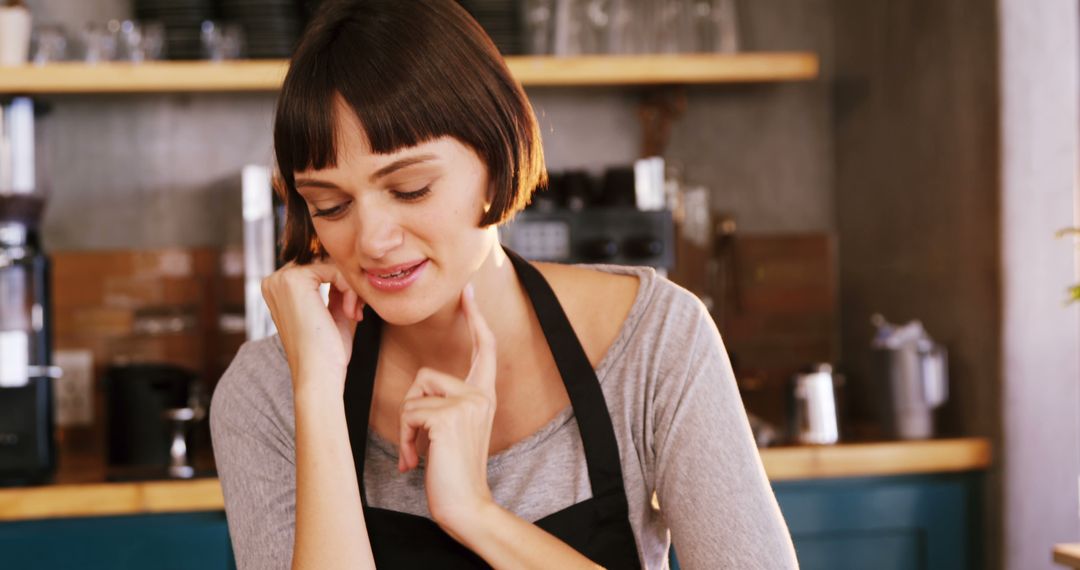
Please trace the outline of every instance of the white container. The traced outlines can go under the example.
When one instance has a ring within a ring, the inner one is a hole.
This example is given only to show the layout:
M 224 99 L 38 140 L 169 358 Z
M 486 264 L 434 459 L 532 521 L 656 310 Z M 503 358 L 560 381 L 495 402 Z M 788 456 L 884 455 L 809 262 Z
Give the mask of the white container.
M 817 364 L 808 372 L 798 374 L 793 378 L 791 420 L 791 427 L 795 441 L 801 444 L 818 445 L 829 445 L 837 443 L 839 438 L 835 393 L 835 385 L 832 367 L 827 364 Z
M 23 330 L 1 330 L 0 335 L 0 388 L 17 388 L 26 386 L 29 380 L 28 368 L 29 364 L 29 334 Z
M 17 66 L 26 64 L 29 54 L 32 24 L 29 10 L 23 6 L 11 6 L 9 7 L 0 7 L 0 66 Z
M 0 196 L 12 194 L 32 194 L 41 188 L 37 180 L 37 165 L 35 155 L 35 121 L 33 100 L 27 97 L 15 97 L 0 103 Z

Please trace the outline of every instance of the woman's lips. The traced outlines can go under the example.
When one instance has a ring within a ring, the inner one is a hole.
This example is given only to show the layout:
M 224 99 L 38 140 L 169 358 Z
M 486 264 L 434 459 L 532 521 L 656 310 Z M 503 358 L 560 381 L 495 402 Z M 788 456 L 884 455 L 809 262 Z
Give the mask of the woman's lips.
M 421 261 L 377 270 L 363 270 L 370 284 L 376 289 L 381 291 L 392 292 L 403 290 L 419 279 L 429 260 L 425 259 Z

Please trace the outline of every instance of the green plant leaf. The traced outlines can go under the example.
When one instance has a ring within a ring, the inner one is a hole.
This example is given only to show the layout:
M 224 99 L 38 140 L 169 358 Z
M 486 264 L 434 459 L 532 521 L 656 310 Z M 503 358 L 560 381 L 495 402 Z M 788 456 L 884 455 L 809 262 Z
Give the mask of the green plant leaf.
M 1069 297 L 1067 302 L 1071 303 L 1080 301 L 1080 284 L 1070 287 L 1068 290 Z

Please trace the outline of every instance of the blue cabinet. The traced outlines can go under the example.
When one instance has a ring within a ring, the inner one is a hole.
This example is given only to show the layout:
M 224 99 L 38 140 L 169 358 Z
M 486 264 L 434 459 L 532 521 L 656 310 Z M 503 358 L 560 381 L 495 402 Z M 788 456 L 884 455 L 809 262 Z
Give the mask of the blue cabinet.
M 957 570 L 981 568 L 981 473 L 969 473 L 812 480 L 773 483 L 773 487 L 791 533 L 802 570 Z M 678 570 L 674 555 L 672 569 Z M 672 537 L 676 547 L 679 539 Z
M 61 569 L 104 570 L 152 568 L 158 570 L 235 570 L 224 512 L 201 513 L 83 518 L 12 522 L 0 524 L 0 567 L 15 570 Z

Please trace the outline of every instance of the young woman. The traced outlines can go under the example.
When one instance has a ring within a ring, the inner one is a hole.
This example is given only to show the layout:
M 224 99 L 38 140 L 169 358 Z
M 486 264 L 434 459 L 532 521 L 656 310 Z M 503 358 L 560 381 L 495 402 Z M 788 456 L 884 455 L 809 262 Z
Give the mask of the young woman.
M 664 568 L 672 541 L 684 568 L 782 569 L 796 566 L 792 544 L 758 457 L 719 334 L 699 300 L 646 268 L 530 264 L 499 245 L 496 228 L 524 206 L 546 177 L 538 128 L 528 101 L 485 33 L 454 0 L 328 0 L 314 18 L 297 49 L 279 100 L 274 139 L 288 216 L 283 256 L 289 263 L 264 282 L 263 292 L 280 334 L 244 345 L 215 390 L 210 422 L 234 549 L 240 568 L 596 568 Z M 331 284 L 328 307 L 318 293 L 322 283 Z

